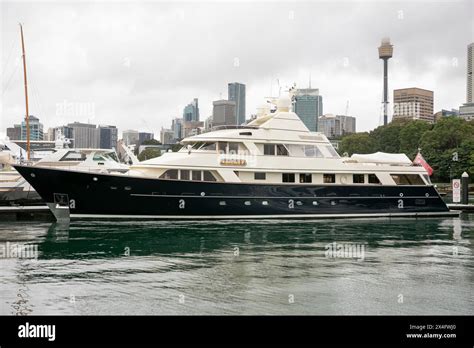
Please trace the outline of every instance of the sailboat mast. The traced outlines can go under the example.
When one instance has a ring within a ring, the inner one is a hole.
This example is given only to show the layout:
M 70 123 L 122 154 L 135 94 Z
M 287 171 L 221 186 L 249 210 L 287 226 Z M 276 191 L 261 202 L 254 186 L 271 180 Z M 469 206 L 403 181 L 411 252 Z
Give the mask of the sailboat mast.
M 28 96 L 27 80 L 26 61 L 26 56 L 25 51 L 24 40 L 22 24 L 20 22 L 20 25 L 22 49 L 23 68 L 24 72 L 24 86 L 25 94 L 26 116 L 25 118 L 26 122 L 26 134 L 27 140 L 26 138 L 27 144 L 26 142 L 27 159 L 30 160 L 30 136 L 29 117 Z

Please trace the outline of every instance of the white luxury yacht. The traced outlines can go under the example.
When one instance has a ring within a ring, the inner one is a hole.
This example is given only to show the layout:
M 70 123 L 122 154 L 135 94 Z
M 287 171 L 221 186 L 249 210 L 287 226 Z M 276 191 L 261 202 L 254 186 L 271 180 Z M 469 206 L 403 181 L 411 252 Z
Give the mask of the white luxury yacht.
M 57 218 L 162 218 L 167 219 L 230 218 L 278 218 L 376 216 L 410 216 L 451 214 L 433 186 L 424 168 L 413 164 L 404 154 L 388 154 L 356 155 L 341 158 L 324 134 L 309 131 L 297 115 L 290 111 L 290 99 L 282 98 L 276 102 L 276 112 L 265 109 L 260 110 L 258 117 L 247 125 L 223 128 L 184 139 L 182 149 L 177 152 L 168 152 L 159 157 L 132 165 L 127 173 L 94 173 L 73 171 L 60 168 L 43 168 L 36 166 L 15 166 L 48 204 Z

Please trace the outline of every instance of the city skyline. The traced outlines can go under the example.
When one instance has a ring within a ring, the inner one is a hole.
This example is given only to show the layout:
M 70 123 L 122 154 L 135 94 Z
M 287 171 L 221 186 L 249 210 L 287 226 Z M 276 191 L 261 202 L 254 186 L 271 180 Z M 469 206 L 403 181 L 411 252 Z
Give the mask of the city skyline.
M 435 111 L 460 107 L 466 100 L 466 48 L 472 41 L 472 2 L 462 1 L 454 3 L 402 3 L 376 4 L 357 2 L 332 5 L 326 3 L 272 4 L 272 17 L 267 12 L 269 3 L 258 3 L 214 5 L 210 14 L 210 5 L 153 3 L 86 4 L 4 3 L 0 7 L 2 22 L 1 44 L 2 50 L 2 103 L 0 137 L 4 138 L 6 128 L 19 123 L 24 114 L 24 100 L 21 71 L 16 70 L 19 53 L 18 21 L 24 22 L 30 89 L 30 114 L 39 117 L 47 128 L 76 121 L 115 125 L 120 129 L 141 129 L 158 134 L 162 127 L 169 127 L 173 118 L 180 117 L 184 108 L 192 98 L 199 98 L 202 120 L 212 114 L 212 101 L 226 94 L 226 83 L 236 80 L 247 85 L 247 119 L 270 94 L 276 95 L 296 82 L 298 88 L 305 88 L 310 74 L 313 88 L 318 88 L 324 97 L 325 112 L 345 115 L 346 101 L 350 101 L 349 114 L 358 117 L 358 131 L 370 130 L 381 124 L 382 74 L 377 48 L 382 37 L 389 36 L 396 49 L 390 64 L 389 100 L 393 100 L 393 89 L 417 86 L 435 91 Z M 200 55 L 191 57 L 182 54 L 173 37 L 199 50 Z M 276 18 L 282 23 L 281 28 L 270 29 L 252 25 L 266 18 Z M 328 30 L 346 22 L 348 13 L 356 13 L 348 24 L 352 30 Z M 451 23 L 448 31 L 436 24 L 440 15 Z M 237 48 L 227 42 L 228 35 L 243 38 Z M 152 51 L 136 37 L 150 38 L 155 47 Z M 221 26 L 229 27 L 230 33 L 221 35 L 213 30 Z M 72 105 L 71 112 L 57 107 L 66 101 Z M 315 29 L 313 22 L 319 19 L 321 24 Z M 151 18 L 160 12 L 156 24 Z M 105 11 L 111 15 L 106 18 L 100 17 Z M 285 46 L 284 50 L 274 50 L 279 45 Z M 242 26 L 230 25 L 242 20 Z M 256 32 L 252 36 L 246 32 L 250 29 Z M 161 28 L 169 27 L 169 34 Z M 418 30 L 421 26 L 431 30 Z

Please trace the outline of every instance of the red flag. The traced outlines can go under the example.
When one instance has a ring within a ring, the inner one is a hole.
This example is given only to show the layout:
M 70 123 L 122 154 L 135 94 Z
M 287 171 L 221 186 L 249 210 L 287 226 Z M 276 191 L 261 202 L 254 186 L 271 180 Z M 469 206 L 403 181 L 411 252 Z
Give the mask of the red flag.
M 420 165 L 424 167 L 430 177 L 433 173 L 433 170 L 431 166 L 427 163 L 419 151 L 418 153 L 413 161 L 414 164 Z

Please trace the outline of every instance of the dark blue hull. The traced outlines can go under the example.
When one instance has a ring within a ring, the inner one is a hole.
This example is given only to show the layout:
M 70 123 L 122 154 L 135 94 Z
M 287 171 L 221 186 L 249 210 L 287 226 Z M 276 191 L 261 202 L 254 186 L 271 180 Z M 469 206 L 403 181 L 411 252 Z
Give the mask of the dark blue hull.
M 36 189 L 45 202 L 61 206 L 69 206 L 71 217 L 134 217 L 167 218 L 190 218 L 275 217 L 362 216 L 412 215 L 418 213 L 448 213 L 449 210 L 433 186 L 340 185 L 274 184 L 249 184 L 166 180 L 81 172 L 36 167 L 16 166 L 17 171 Z

